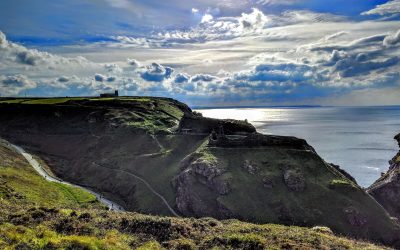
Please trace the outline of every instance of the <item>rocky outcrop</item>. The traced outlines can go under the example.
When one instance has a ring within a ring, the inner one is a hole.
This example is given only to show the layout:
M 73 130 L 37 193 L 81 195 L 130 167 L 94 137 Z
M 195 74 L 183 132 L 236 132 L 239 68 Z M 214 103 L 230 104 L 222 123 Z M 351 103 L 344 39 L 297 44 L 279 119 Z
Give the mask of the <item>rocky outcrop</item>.
M 224 120 L 204 117 L 197 115 L 186 113 L 184 117 L 180 120 L 179 129 L 182 132 L 187 131 L 190 133 L 201 133 L 210 134 L 213 130 L 216 131 L 222 126 L 225 134 L 245 134 L 257 132 L 254 126 L 246 121 L 243 121 L 227 119 Z
M 302 174 L 300 170 L 296 169 L 289 169 L 285 170 L 283 175 L 284 181 L 287 187 L 292 191 L 298 192 L 302 191 L 306 188 L 306 184 L 304 175 Z
M 253 175 L 257 172 L 259 168 L 258 168 L 257 164 L 256 164 L 250 160 L 245 160 L 242 165 L 242 168 L 246 170 L 248 173 Z
M 242 135 L 238 134 L 234 135 L 218 135 L 217 139 L 214 140 L 210 138 L 209 143 L 210 146 L 225 147 L 241 147 L 247 148 L 272 147 L 277 147 L 297 149 L 304 150 L 315 151 L 304 139 L 295 138 L 297 137 L 284 136 L 266 135 L 255 132 L 250 134 Z
M 224 174 L 225 170 L 220 166 L 216 160 L 207 158 L 200 153 L 193 153 L 185 158 L 181 163 L 181 173 L 173 179 L 173 185 L 176 191 L 176 205 L 180 213 L 186 216 L 192 216 L 199 217 L 212 216 L 220 218 L 226 218 L 230 217 L 231 213 L 224 205 L 219 202 L 218 197 L 224 195 L 228 194 L 230 190 L 230 183 L 218 177 Z M 203 195 L 205 191 L 208 195 L 207 200 L 205 200 Z
M 400 217 L 400 150 L 389 162 L 390 166 L 388 171 L 384 174 L 373 184 L 366 191 L 371 195 L 388 211 L 390 215 L 395 217 L 399 219 Z M 400 133 L 394 137 L 400 147 Z

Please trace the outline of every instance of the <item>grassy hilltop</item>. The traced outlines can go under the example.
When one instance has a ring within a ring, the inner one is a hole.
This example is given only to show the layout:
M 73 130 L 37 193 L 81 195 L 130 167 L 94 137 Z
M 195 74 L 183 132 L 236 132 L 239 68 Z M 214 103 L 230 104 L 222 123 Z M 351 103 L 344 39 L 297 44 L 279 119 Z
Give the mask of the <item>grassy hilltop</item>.
M 160 249 L 164 248 L 187 249 L 226 249 L 239 248 L 243 249 L 318 248 L 341 249 L 383 249 L 383 247 L 335 236 L 328 228 L 318 227 L 311 229 L 294 226 L 290 227 L 271 224 L 261 225 L 255 225 L 235 220 L 219 221 L 211 218 L 197 219 L 190 218 L 184 219 L 167 217 L 149 216 L 133 213 L 120 213 L 108 211 L 94 200 L 94 196 L 81 190 L 58 184 L 50 183 L 35 173 L 32 167 L 19 155 L 0 143 L 0 249 L 7 249 Z
M 41 157 L 55 175 L 69 182 L 87 186 L 111 199 L 130 211 L 161 216 L 172 216 L 171 212 L 166 203 L 177 213 L 185 217 L 227 219 L 238 219 L 252 223 L 270 223 L 308 227 L 321 226 L 329 227 L 334 233 L 400 247 L 400 228 L 377 202 L 355 183 L 354 179 L 338 167 L 325 162 L 306 141 L 292 137 L 262 135 L 256 132 L 255 127 L 245 121 L 223 120 L 205 118 L 191 110 L 188 106 L 173 99 L 150 97 L 120 97 L 116 98 L 80 98 L 0 99 L 0 136 Z M 209 237 L 221 237 L 225 239 L 214 240 L 212 244 L 228 244 L 224 230 L 233 234 L 243 233 L 234 221 L 218 222 L 221 228 L 206 225 L 196 226 L 191 224 L 194 219 L 159 218 L 136 215 L 150 221 L 167 220 L 168 226 L 155 224 L 155 228 L 177 225 L 178 235 L 206 248 L 210 246 Z M 284 244 L 280 241 L 274 242 L 274 230 L 294 230 L 306 234 L 312 231 L 295 227 L 257 226 L 240 222 L 245 227 L 256 228 L 250 233 L 261 232 L 256 237 L 262 237 L 263 246 L 270 244 Z M 211 132 L 222 130 L 225 135 L 215 135 L 217 139 L 209 140 Z M 113 218 L 118 222 L 121 215 L 107 213 Z M 93 217 L 99 217 L 98 212 L 91 211 Z M 134 220 L 136 214 L 125 215 Z M 101 225 L 110 223 L 101 218 Z M 159 243 L 165 242 L 154 236 Z M 135 231 L 131 228 L 123 233 Z M 96 229 L 99 224 L 92 224 Z

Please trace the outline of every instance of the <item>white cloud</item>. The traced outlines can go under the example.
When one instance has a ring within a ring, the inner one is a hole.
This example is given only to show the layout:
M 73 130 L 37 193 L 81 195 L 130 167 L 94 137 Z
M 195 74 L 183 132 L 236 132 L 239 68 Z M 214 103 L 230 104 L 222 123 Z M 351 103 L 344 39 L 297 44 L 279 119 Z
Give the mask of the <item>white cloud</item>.
M 129 59 L 128 57 L 127 62 L 133 69 L 135 69 L 141 67 L 141 64 L 138 60 L 134 59 Z
M 201 20 L 201 23 L 207 23 L 212 21 L 213 20 L 213 16 L 210 14 L 204 14 Z
M 200 11 L 196 8 L 192 8 L 191 11 L 194 15 L 195 14 L 199 12 Z
M 114 63 L 109 63 L 104 65 L 105 69 L 109 72 L 116 73 L 122 73 L 123 70 L 122 69 L 120 66 Z
M 397 16 L 400 12 L 400 0 L 392 0 L 380 5 L 378 5 L 373 9 L 362 13 L 362 15 L 391 15 L 396 14 Z
M 387 36 L 384 38 L 383 43 L 384 45 L 390 47 L 390 46 L 394 46 L 399 44 L 400 46 L 400 30 L 397 31 L 397 32 Z
M 18 74 L 19 75 L 14 75 L 8 76 L 0 75 L 0 95 L 3 96 L 17 95 L 21 92 L 25 90 L 32 89 L 38 86 L 37 85 L 37 84 L 33 81 L 29 79 L 24 75 Z
M 119 43 L 104 43 L 107 45 L 111 47 L 122 47 L 127 48 L 132 47 L 149 48 L 153 46 L 157 46 L 157 43 L 153 42 L 146 38 L 140 37 L 138 38 L 126 36 L 112 36 L 111 38 L 117 41 Z
M 162 65 L 157 63 L 153 63 L 150 65 L 146 66 L 144 70 L 140 74 L 143 79 L 147 81 L 154 82 L 161 82 L 166 79 L 170 78 L 172 74 L 175 71 L 171 68 L 169 67 L 165 67 Z
M 303 1 L 304 0 L 257 0 L 257 4 L 266 5 L 289 5 Z

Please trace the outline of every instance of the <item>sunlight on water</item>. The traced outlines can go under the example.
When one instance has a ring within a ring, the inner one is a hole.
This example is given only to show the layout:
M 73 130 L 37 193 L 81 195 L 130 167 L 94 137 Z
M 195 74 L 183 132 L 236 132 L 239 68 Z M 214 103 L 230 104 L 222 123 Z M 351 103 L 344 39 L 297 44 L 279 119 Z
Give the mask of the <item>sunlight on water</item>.
M 400 107 L 347 107 L 325 107 L 323 108 L 243 108 L 221 109 L 203 109 L 197 110 L 207 117 L 230 119 L 247 120 L 255 126 L 259 132 L 267 134 L 288 135 L 306 139 L 325 160 L 339 165 L 355 177 L 360 185 L 366 187 L 373 183 L 388 167 L 388 162 L 396 153 L 398 149 L 397 144 L 393 139 L 394 135 L 400 132 Z

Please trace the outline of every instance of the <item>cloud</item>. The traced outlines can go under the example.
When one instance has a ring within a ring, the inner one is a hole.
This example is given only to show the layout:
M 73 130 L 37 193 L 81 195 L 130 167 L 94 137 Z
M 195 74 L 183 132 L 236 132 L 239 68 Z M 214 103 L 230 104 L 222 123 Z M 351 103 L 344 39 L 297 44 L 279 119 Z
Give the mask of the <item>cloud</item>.
M 210 14 L 205 14 L 202 16 L 201 23 L 207 23 L 212 21 L 213 20 L 213 16 Z
M 57 81 L 60 82 L 64 83 L 69 81 L 70 80 L 69 77 L 65 76 L 62 76 L 58 78 Z
M 75 72 L 80 71 L 83 69 L 87 70 L 95 68 L 100 66 L 102 64 L 97 64 L 92 62 L 81 56 L 71 58 L 67 57 L 60 56 L 46 52 L 40 51 L 36 49 L 30 49 L 18 44 L 12 42 L 7 40 L 5 34 L 0 31 L 0 61 L 2 62 L 3 66 L 7 66 L 8 70 L 11 68 L 20 69 L 24 69 L 25 67 L 29 67 L 33 70 L 46 70 L 55 72 L 56 71 L 68 71 Z
M 174 71 L 172 68 L 168 67 L 164 67 L 163 65 L 157 63 L 153 63 L 150 65 L 146 66 L 144 71 L 141 74 L 141 76 L 144 80 L 154 82 L 160 82 L 171 77 L 171 76 Z
M 148 48 L 158 46 L 156 42 L 152 42 L 152 41 L 146 38 L 142 37 L 119 36 L 112 36 L 111 38 L 118 42 L 117 43 L 111 42 L 102 43 L 104 44 L 111 47 L 120 47 L 129 48 L 133 47 Z
M 179 84 L 188 82 L 190 80 L 190 76 L 184 73 L 178 73 L 175 77 L 174 82 Z
M 293 83 L 298 82 L 311 81 L 315 75 L 315 70 L 311 66 L 304 64 L 299 64 L 291 62 L 283 62 L 279 63 L 266 63 L 255 66 L 252 70 L 248 71 L 244 71 L 234 74 L 234 78 L 236 81 L 240 81 L 244 82 L 248 81 L 253 82 L 257 81 L 272 82 L 279 82 L 277 83 L 285 82 L 289 82 Z
M 133 59 L 129 59 L 128 57 L 127 62 L 127 63 L 135 69 L 141 67 L 141 63 L 137 60 Z
M 291 5 L 302 1 L 304 0 L 257 0 L 257 4 L 264 5 Z
M 363 15 L 391 15 L 393 14 L 398 15 L 400 12 L 400 0 L 392 0 L 380 5 L 377 5 L 375 8 L 365 12 L 361 13 Z
M 105 81 L 106 78 L 107 77 L 101 74 L 95 74 L 95 78 L 94 76 L 95 81 L 101 82 Z
M 383 41 L 383 44 L 386 46 L 391 47 L 389 46 L 394 46 L 398 44 L 400 45 L 400 30 L 397 31 L 397 32 L 391 35 L 386 36 Z
M 120 66 L 114 63 L 109 63 L 111 64 L 105 64 L 104 67 L 108 72 L 117 73 L 121 73 L 123 71 L 121 67 L 118 67 Z
M 108 78 L 107 76 L 107 80 L 108 82 L 112 82 L 116 81 L 117 77 L 113 76 L 109 76 Z
M 20 74 L 16 75 L 14 75 L 8 76 L 0 75 L 0 94 L 3 96 L 17 95 L 21 92 L 25 90 L 32 89 L 38 86 L 37 85 L 34 81 L 33 81 L 29 79 L 24 75 Z
M 208 74 L 197 74 L 190 78 L 191 82 L 210 82 L 215 80 L 219 78 L 216 77 Z
M 95 74 L 95 78 L 94 76 L 95 81 L 99 82 L 103 82 L 107 81 L 108 82 L 112 82 L 116 81 L 117 77 L 113 76 L 108 76 L 108 77 L 104 75 L 100 74 Z
M 209 41 L 222 40 L 226 40 L 230 39 L 264 35 L 268 38 L 271 34 L 271 27 L 281 27 L 286 25 L 307 23 L 340 22 L 346 20 L 344 17 L 325 13 L 317 13 L 309 11 L 285 11 L 281 16 L 271 15 L 265 15 L 261 10 L 254 8 L 248 13 L 243 12 L 240 16 L 232 17 L 223 17 L 213 18 L 212 14 L 206 13 L 203 17 L 201 23 L 197 26 L 187 31 L 176 30 L 158 34 L 158 36 L 153 38 L 152 47 L 156 44 L 160 47 L 173 42 L 182 43 L 203 43 Z

